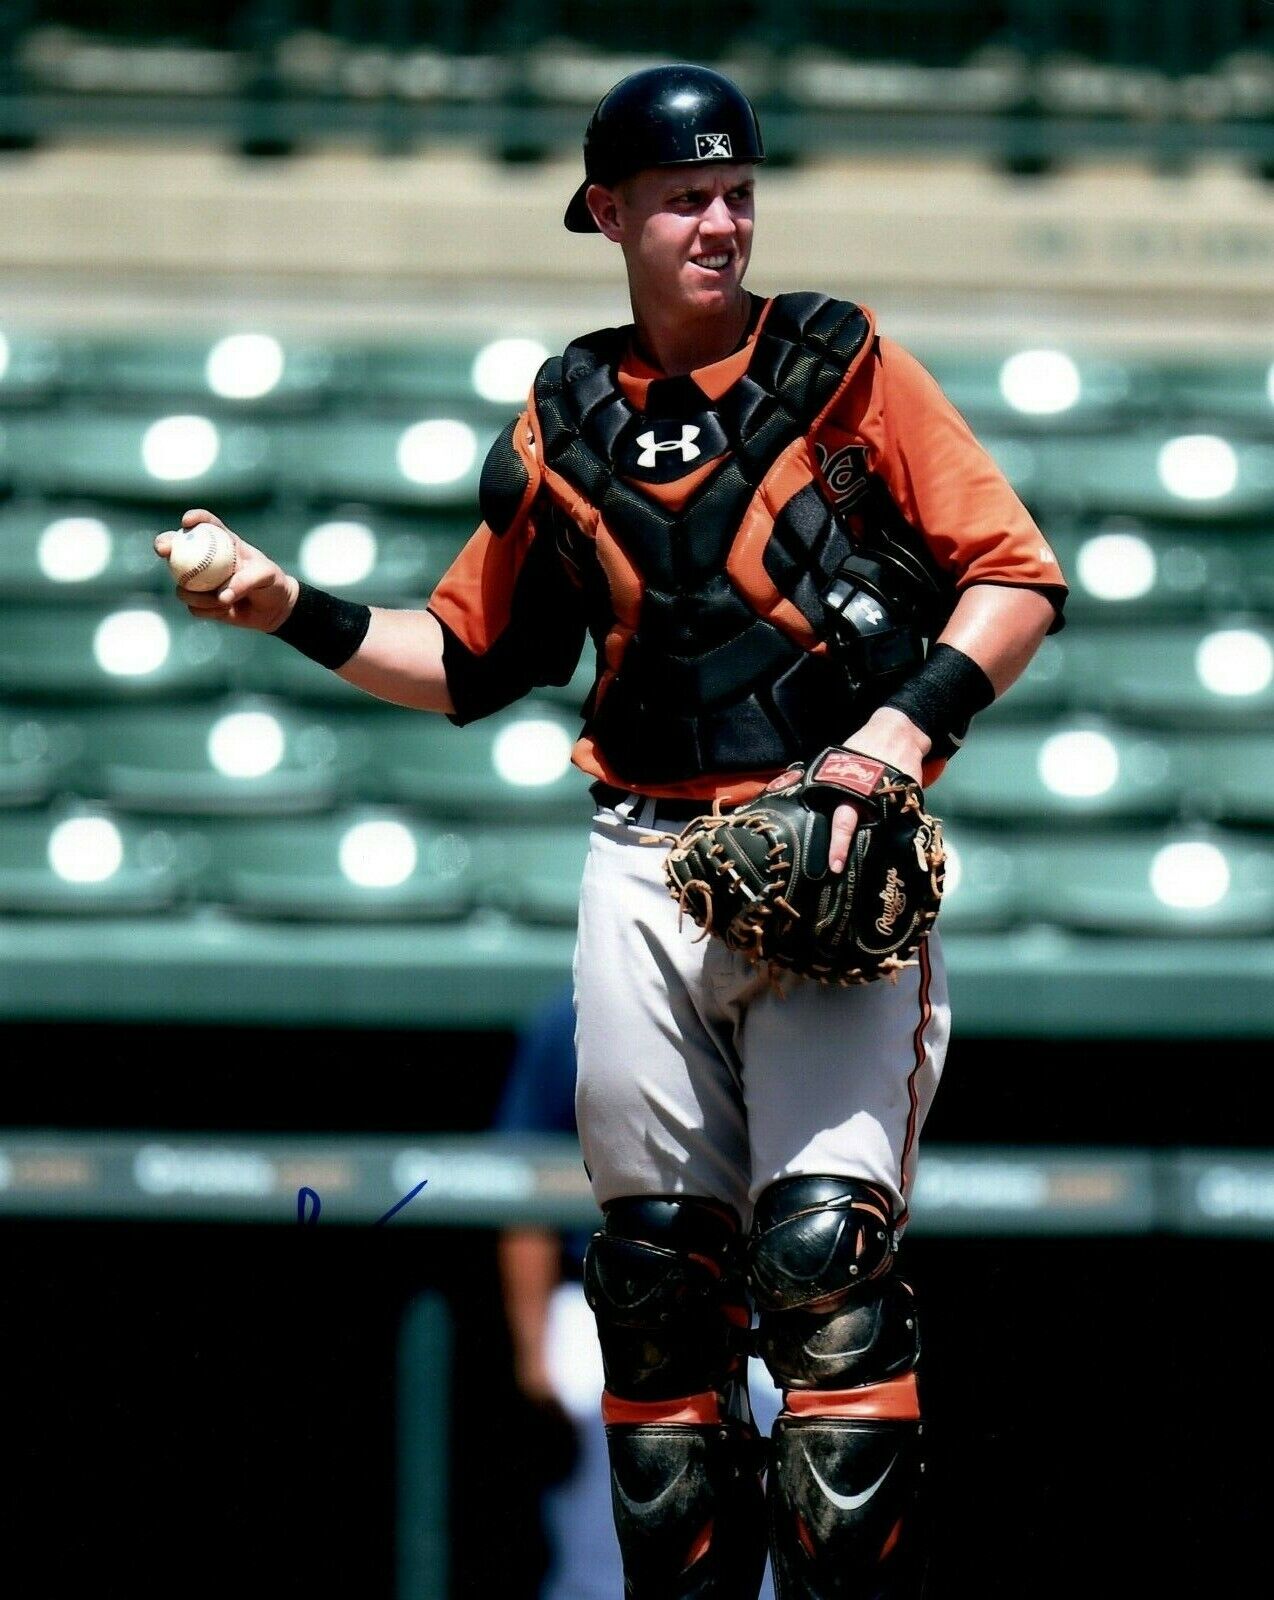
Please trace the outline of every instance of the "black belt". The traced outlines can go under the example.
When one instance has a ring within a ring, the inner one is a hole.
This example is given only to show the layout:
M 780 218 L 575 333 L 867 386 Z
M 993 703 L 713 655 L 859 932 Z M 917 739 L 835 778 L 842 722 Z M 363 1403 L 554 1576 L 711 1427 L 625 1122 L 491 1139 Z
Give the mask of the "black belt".
M 710 799 L 692 799 L 655 796 L 647 796 L 608 784 L 598 779 L 590 787 L 590 792 L 599 805 L 611 807 L 636 795 L 638 801 L 649 799 L 653 800 L 656 813 L 666 819 L 687 821 L 710 811 L 712 804 Z

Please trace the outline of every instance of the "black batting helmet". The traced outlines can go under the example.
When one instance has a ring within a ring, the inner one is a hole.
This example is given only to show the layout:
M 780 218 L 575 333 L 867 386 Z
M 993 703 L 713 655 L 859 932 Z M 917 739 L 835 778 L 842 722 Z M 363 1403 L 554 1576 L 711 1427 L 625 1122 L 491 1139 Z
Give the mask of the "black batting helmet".
M 634 72 L 610 89 L 595 108 L 584 137 L 585 179 L 571 199 L 564 218 L 566 229 L 581 234 L 597 230 L 584 198 L 591 182 L 608 186 L 645 168 L 714 161 L 725 162 L 758 162 L 765 159 L 758 120 L 750 101 L 730 79 L 710 69 L 694 65 L 668 65 Z

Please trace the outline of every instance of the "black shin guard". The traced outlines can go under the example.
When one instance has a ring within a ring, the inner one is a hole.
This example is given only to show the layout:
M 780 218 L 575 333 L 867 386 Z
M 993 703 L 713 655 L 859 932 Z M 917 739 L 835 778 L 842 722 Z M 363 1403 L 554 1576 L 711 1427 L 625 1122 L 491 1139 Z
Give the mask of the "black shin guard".
M 920 1423 L 810 1415 L 784 1415 L 776 1422 L 772 1465 L 771 1542 L 779 1600 L 914 1600 L 923 1593 L 927 1540 L 922 1521 Z
M 612 1496 L 628 1600 L 755 1600 L 762 1579 L 766 1543 L 762 1482 L 764 1447 L 756 1435 L 746 1403 L 742 1333 L 747 1326 L 738 1221 L 701 1199 L 622 1199 L 608 1205 L 604 1227 L 591 1242 L 585 1263 L 585 1290 L 597 1320 L 606 1374 L 603 1407 L 611 1466 Z
M 928 1539 L 921 1521 L 923 1469 L 915 1370 L 920 1355 L 918 1326 L 912 1292 L 894 1273 L 893 1227 L 886 1199 L 869 1185 L 837 1177 L 810 1176 L 779 1180 L 758 1201 L 750 1247 L 750 1278 L 760 1317 L 760 1348 L 774 1377 L 784 1387 L 786 1405 L 775 1426 L 769 1485 L 771 1546 L 779 1600 L 915 1600 L 923 1593 Z
M 633 1600 L 756 1600 L 766 1557 L 764 1498 L 761 1478 L 765 1447 L 749 1425 L 734 1422 L 717 1425 L 665 1424 L 612 1424 L 607 1427 L 615 1524 L 623 1558 L 626 1596 Z

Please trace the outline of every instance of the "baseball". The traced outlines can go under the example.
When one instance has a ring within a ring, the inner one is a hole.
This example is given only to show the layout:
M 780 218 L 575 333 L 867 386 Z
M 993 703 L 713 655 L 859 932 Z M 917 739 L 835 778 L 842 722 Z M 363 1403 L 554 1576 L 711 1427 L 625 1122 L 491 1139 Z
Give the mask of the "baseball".
M 177 530 L 172 535 L 169 566 L 178 584 L 192 591 L 209 592 L 219 590 L 235 572 L 237 561 L 235 541 L 225 529 L 213 523 L 199 523 L 190 528 Z

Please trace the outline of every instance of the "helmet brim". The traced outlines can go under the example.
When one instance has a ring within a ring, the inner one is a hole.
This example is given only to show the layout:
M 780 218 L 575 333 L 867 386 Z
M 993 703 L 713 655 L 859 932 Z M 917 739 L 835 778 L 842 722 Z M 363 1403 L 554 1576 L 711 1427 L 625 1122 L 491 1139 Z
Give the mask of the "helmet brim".
M 585 234 L 599 231 L 585 198 L 587 191 L 593 180 L 587 179 L 579 186 L 568 205 L 564 217 L 564 225 L 567 230 L 579 234 Z

